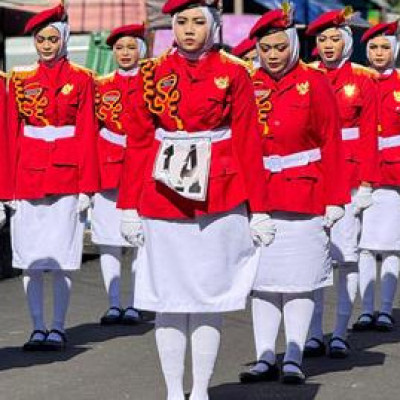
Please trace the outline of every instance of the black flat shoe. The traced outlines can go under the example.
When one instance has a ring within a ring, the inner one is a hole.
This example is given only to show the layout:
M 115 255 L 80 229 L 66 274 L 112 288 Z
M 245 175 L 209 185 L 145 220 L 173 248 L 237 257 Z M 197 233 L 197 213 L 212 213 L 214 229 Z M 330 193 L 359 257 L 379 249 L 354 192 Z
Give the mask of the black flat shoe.
M 389 332 L 394 330 L 395 326 L 395 321 L 391 314 L 380 312 L 377 317 L 376 320 L 375 325 L 375 329 L 378 331 L 385 332 Z M 384 321 L 380 320 L 381 317 L 385 317 L 390 320 L 388 321 Z
M 350 352 L 350 347 L 349 343 L 345 340 L 339 337 L 333 337 L 329 340 L 328 349 L 328 354 L 330 358 L 337 359 L 343 359 L 348 357 Z M 332 345 L 333 341 L 338 341 L 343 344 L 346 347 L 344 348 Z
M 143 317 L 140 311 L 137 310 L 132 307 L 127 307 L 122 313 L 122 315 L 119 322 L 125 325 L 135 325 L 139 323 L 143 322 Z M 132 310 L 134 311 L 139 315 L 135 316 L 129 315 L 128 312 Z
M 42 351 L 44 346 L 44 343 L 47 337 L 48 333 L 47 331 L 39 330 L 34 330 L 31 334 L 29 340 L 23 345 L 22 350 L 31 352 L 34 351 Z M 41 339 L 33 339 L 33 338 L 36 334 L 40 334 L 44 337 Z
M 43 349 L 46 351 L 64 351 L 66 348 L 67 338 L 64 332 L 60 331 L 56 329 L 52 329 L 49 333 L 45 341 L 44 340 Z M 49 335 L 52 333 L 56 334 L 60 337 L 61 341 L 49 339 Z
M 279 380 L 279 370 L 276 364 L 271 364 L 263 360 L 260 360 L 255 364 L 259 363 L 264 364 L 269 368 L 264 372 L 259 372 L 250 370 L 245 372 L 243 372 L 239 375 L 239 379 L 241 383 L 246 384 L 250 383 L 265 382 L 275 381 Z
M 115 325 L 120 323 L 123 313 L 122 309 L 118 307 L 110 307 L 102 317 L 101 316 L 100 323 L 102 325 Z M 111 314 L 109 314 L 110 310 L 114 310 L 119 312 L 118 313 L 117 315 Z
M 353 325 L 352 329 L 359 332 L 362 331 L 367 331 L 374 330 L 375 326 L 375 318 L 372 314 L 366 313 L 364 313 L 359 316 L 357 320 Z M 362 321 L 361 319 L 365 317 L 368 318 L 368 321 Z
M 321 357 L 326 355 L 326 347 L 324 343 L 324 342 L 317 338 L 313 337 L 308 340 L 306 344 L 304 349 L 303 356 L 306 358 L 310 358 Z M 307 343 L 311 342 L 312 341 L 318 344 L 318 347 L 311 346 L 307 345 Z
M 282 368 L 282 384 L 299 385 L 304 384 L 306 379 L 305 375 L 302 371 L 301 366 L 297 363 L 293 361 L 287 361 L 283 363 L 283 367 L 287 365 L 292 365 L 300 369 L 298 370 L 300 371 L 293 372 L 295 371 L 286 371 Z

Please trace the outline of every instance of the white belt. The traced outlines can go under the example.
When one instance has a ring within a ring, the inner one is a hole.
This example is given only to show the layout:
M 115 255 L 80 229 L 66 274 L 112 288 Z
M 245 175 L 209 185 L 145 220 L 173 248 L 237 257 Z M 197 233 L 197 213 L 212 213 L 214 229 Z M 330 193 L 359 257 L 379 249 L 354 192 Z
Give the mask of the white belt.
M 289 155 L 284 156 L 274 155 L 275 156 L 264 157 L 264 168 L 268 170 L 273 173 L 280 172 L 285 169 L 302 166 L 308 165 L 309 163 L 317 161 L 321 159 L 321 153 L 320 148 L 310 150 L 296 153 Z
M 58 139 L 66 138 L 70 138 L 75 136 L 75 126 L 71 125 L 62 126 L 58 127 L 53 126 L 35 127 L 37 126 L 25 125 L 24 128 L 24 136 L 30 138 L 43 140 L 47 142 L 52 142 Z
M 378 137 L 378 146 L 379 150 L 382 150 L 388 148 L 399 147 L 400 145 L 400 135 L 395 135 L 397 136 L 385 137 Z
M 155 138 L 160 141 L 164 139 L 201 139 L 206 138 L 211 140 L 211 142 L 217 142 L 225 140 L 230 139 L 232 135 L 231 129 L 227 127 L 219 128 L 213 130 L 190 133 L 186 131 L 167 131 L 161 128 L 156 129 Z
M 126 148 L 127 143 L 127 139 L 125 135 L 118 134 L 111 131 L 104 127 L 100 130 L 100 136 L 107 141 L 122 147 Z
M 355 140 L 360 138 L 360 131 L 359 127 L 355 127 L 351 128 L 344 128 L 341 130 L 342 140 L 345 141 L 351 140 Z

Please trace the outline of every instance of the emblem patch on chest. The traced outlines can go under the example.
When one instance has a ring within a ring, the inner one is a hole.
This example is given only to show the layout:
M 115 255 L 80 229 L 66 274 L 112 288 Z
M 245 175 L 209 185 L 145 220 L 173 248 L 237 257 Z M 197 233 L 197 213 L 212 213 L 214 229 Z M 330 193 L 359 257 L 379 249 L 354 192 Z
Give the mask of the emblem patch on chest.
M 310 89 L 310 85 L 308 81 L 303 83 L 298 83 L 296 86 L 296 88 L 299 94 L 303 96 L 307 94 L 308 93 Z
M 116 90 L 112 90 L 114 91 L 109 91 L 104 94 L 102 99 L 104 103 L 109 104 L 114 104 L 118 102 L 121 96 L 120 92 Z
M 344 86 L 344 92 L 346 97 L 353 97 L 355 95 L 356 91 L 356 85 L 354 84 L 348 84 Z
M 394 99 L 396 102 L 400 102 L 400 91 L 394 91 L 393 93 Z
M 64 85 L 61 91 L 61 92 L 63 95 L 67 95 L 71 93 L 74 87 L 74 85 L 70 84 L 68 84 L 68 83 Z
M 214 82 L 217 88 L 221 90 L 227 89 L 229 86 L 229 77 L 227 76 L 223 77 L 214 78 Z
M 40 84 L 36 83 L 33 83 L 26 85 L 24 89 L 24 95 L 28 98 L 38 98 L 39 96 L 42 92 L 42 88 L 38 86 Z

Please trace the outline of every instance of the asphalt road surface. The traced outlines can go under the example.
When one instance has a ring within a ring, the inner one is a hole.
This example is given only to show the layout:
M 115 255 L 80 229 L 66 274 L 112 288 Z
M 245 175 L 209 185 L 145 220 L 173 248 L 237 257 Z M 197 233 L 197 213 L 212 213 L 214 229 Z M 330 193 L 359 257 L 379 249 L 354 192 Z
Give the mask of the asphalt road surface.
M 28 338 L 31 328 L 20 277 L 0 282 L 0 400 L 165 400 L 165 389 L 159 366 L 152 323 L 148 323 L 134 327 L 100 327 L 98 320 L 108 306 L 101 278 L 98 259 L 94 258 L 85 262 L 81 271 L 76 272 L 67 326 L 69 347 L 64 353 L 23 353 L 19 348 Z M 325 358 L 304 362 L 308 378 L 307 383 L 300 387 L 283 386 L 279 383 L 266 383 L 248 386 L 238 385 L 238 373 L 244 369 L 246 364 L 254 360 L 254 353 L 250 313 L 247 311 L 228 314 L 225 319 L 221 349 L 210 391 L 210 400 L 362 400 L 379 400 L 400 399 L 400 325 L 391 333 L 360 333 L 351 335 L 350 340 L 353 350 L 351 357 L 345 360 L 332 360 Z M 329 290 L 327 298 L 326 333 L 331 332 L 333 321 L 333 291 Z M 50 320 L 52 288 L 50 279 L 46 276 L 46 311 Z M 128 261 L 126 258 L 124 269 L 123 298 L 128 297 L 129 277 Z M 188 374 L 185 387 L 190 391 L 190 360 L 188 360 Z M 281 332 L 278 347 L 279 353 L 283 351 L 283 336 Z M 400 310 L 396 309 L 394 315 L 400 322 Z M 360 311 L 357 304 L 355 315 Z

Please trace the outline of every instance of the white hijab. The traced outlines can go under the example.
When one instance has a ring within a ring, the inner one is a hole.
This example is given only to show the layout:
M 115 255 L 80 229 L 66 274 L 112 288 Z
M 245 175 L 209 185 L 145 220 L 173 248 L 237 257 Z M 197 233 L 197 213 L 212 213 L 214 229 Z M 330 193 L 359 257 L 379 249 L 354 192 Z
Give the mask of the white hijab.
M 60 33 L 61 43 L 60 49 L 57 55 L 56 60 L 58 60 L 64 57 L 68 57 L 68 50 L 67 48 L 70 36 L 70 27 L 68 23 L 66 22 L 57 22 L 49 24 L 49 26 L 54 28 Z
M 329 68 L 334 69 L 342 67 L 346 62 L 350 59 L 353 52 L 353 34 L 351 28 L 348 26 L 344 26 L 337 28 L 339 31 L 341 35 L 344 42 L 344 45 L 341 57 L 339 60 L 333 63 L 328 63 L 325 65 Z M 319 36 L 318 34 L 317 37 Z
M 300 51 L 300 43 L 296 27 L 293 26 L 284 30 L 289 40 L 290 55 L 288 63 L 286 66 L 279 74 L 273 75 L 273 78 L 278 79 L 282 78 L 284 76 L 293 69 L 294 66 L 298 63 Z M 261 67 L 265 70 L 267 70 L 266 66 L 261 56 L 260 57 L 260 53 L 259 40 L 257 43 L 257 51 L 259 55 L 260 63 Z
M 384 36 L 388 41 L 390 44 L 392 51 L 392 59 L 390 64 L 387 69 L 383 73 L 384 75 L 388 75 L 392 73 L 394 69 L 397 58 L 399 54 L 400 46 L 398 39 L 395 35 L 384 35 Z M 368 56 L 368 49 L 371 42 L 371 40 L 369 40 L 367 44 L 367 58 Z
M 187 52 L 178 46 L 178 50 L 181 55 L 190 60 L 198 60 L 201 56 L 209 51 L 213 47 L 216 42 L 220 27 L 220 16 L 218 10 L 214 8 L 205 6 L 201 6 L 197 8 L 200 9 L 206 19 L 208 28 L 208 34 L 205 42 L 202 48 L 195 52 Z M 172 20 L 172 24 L 175 41 L 178 44 L 177 37 L 175 31 L 175 27 L 176 23 L 179 13 L 175 13 Z

